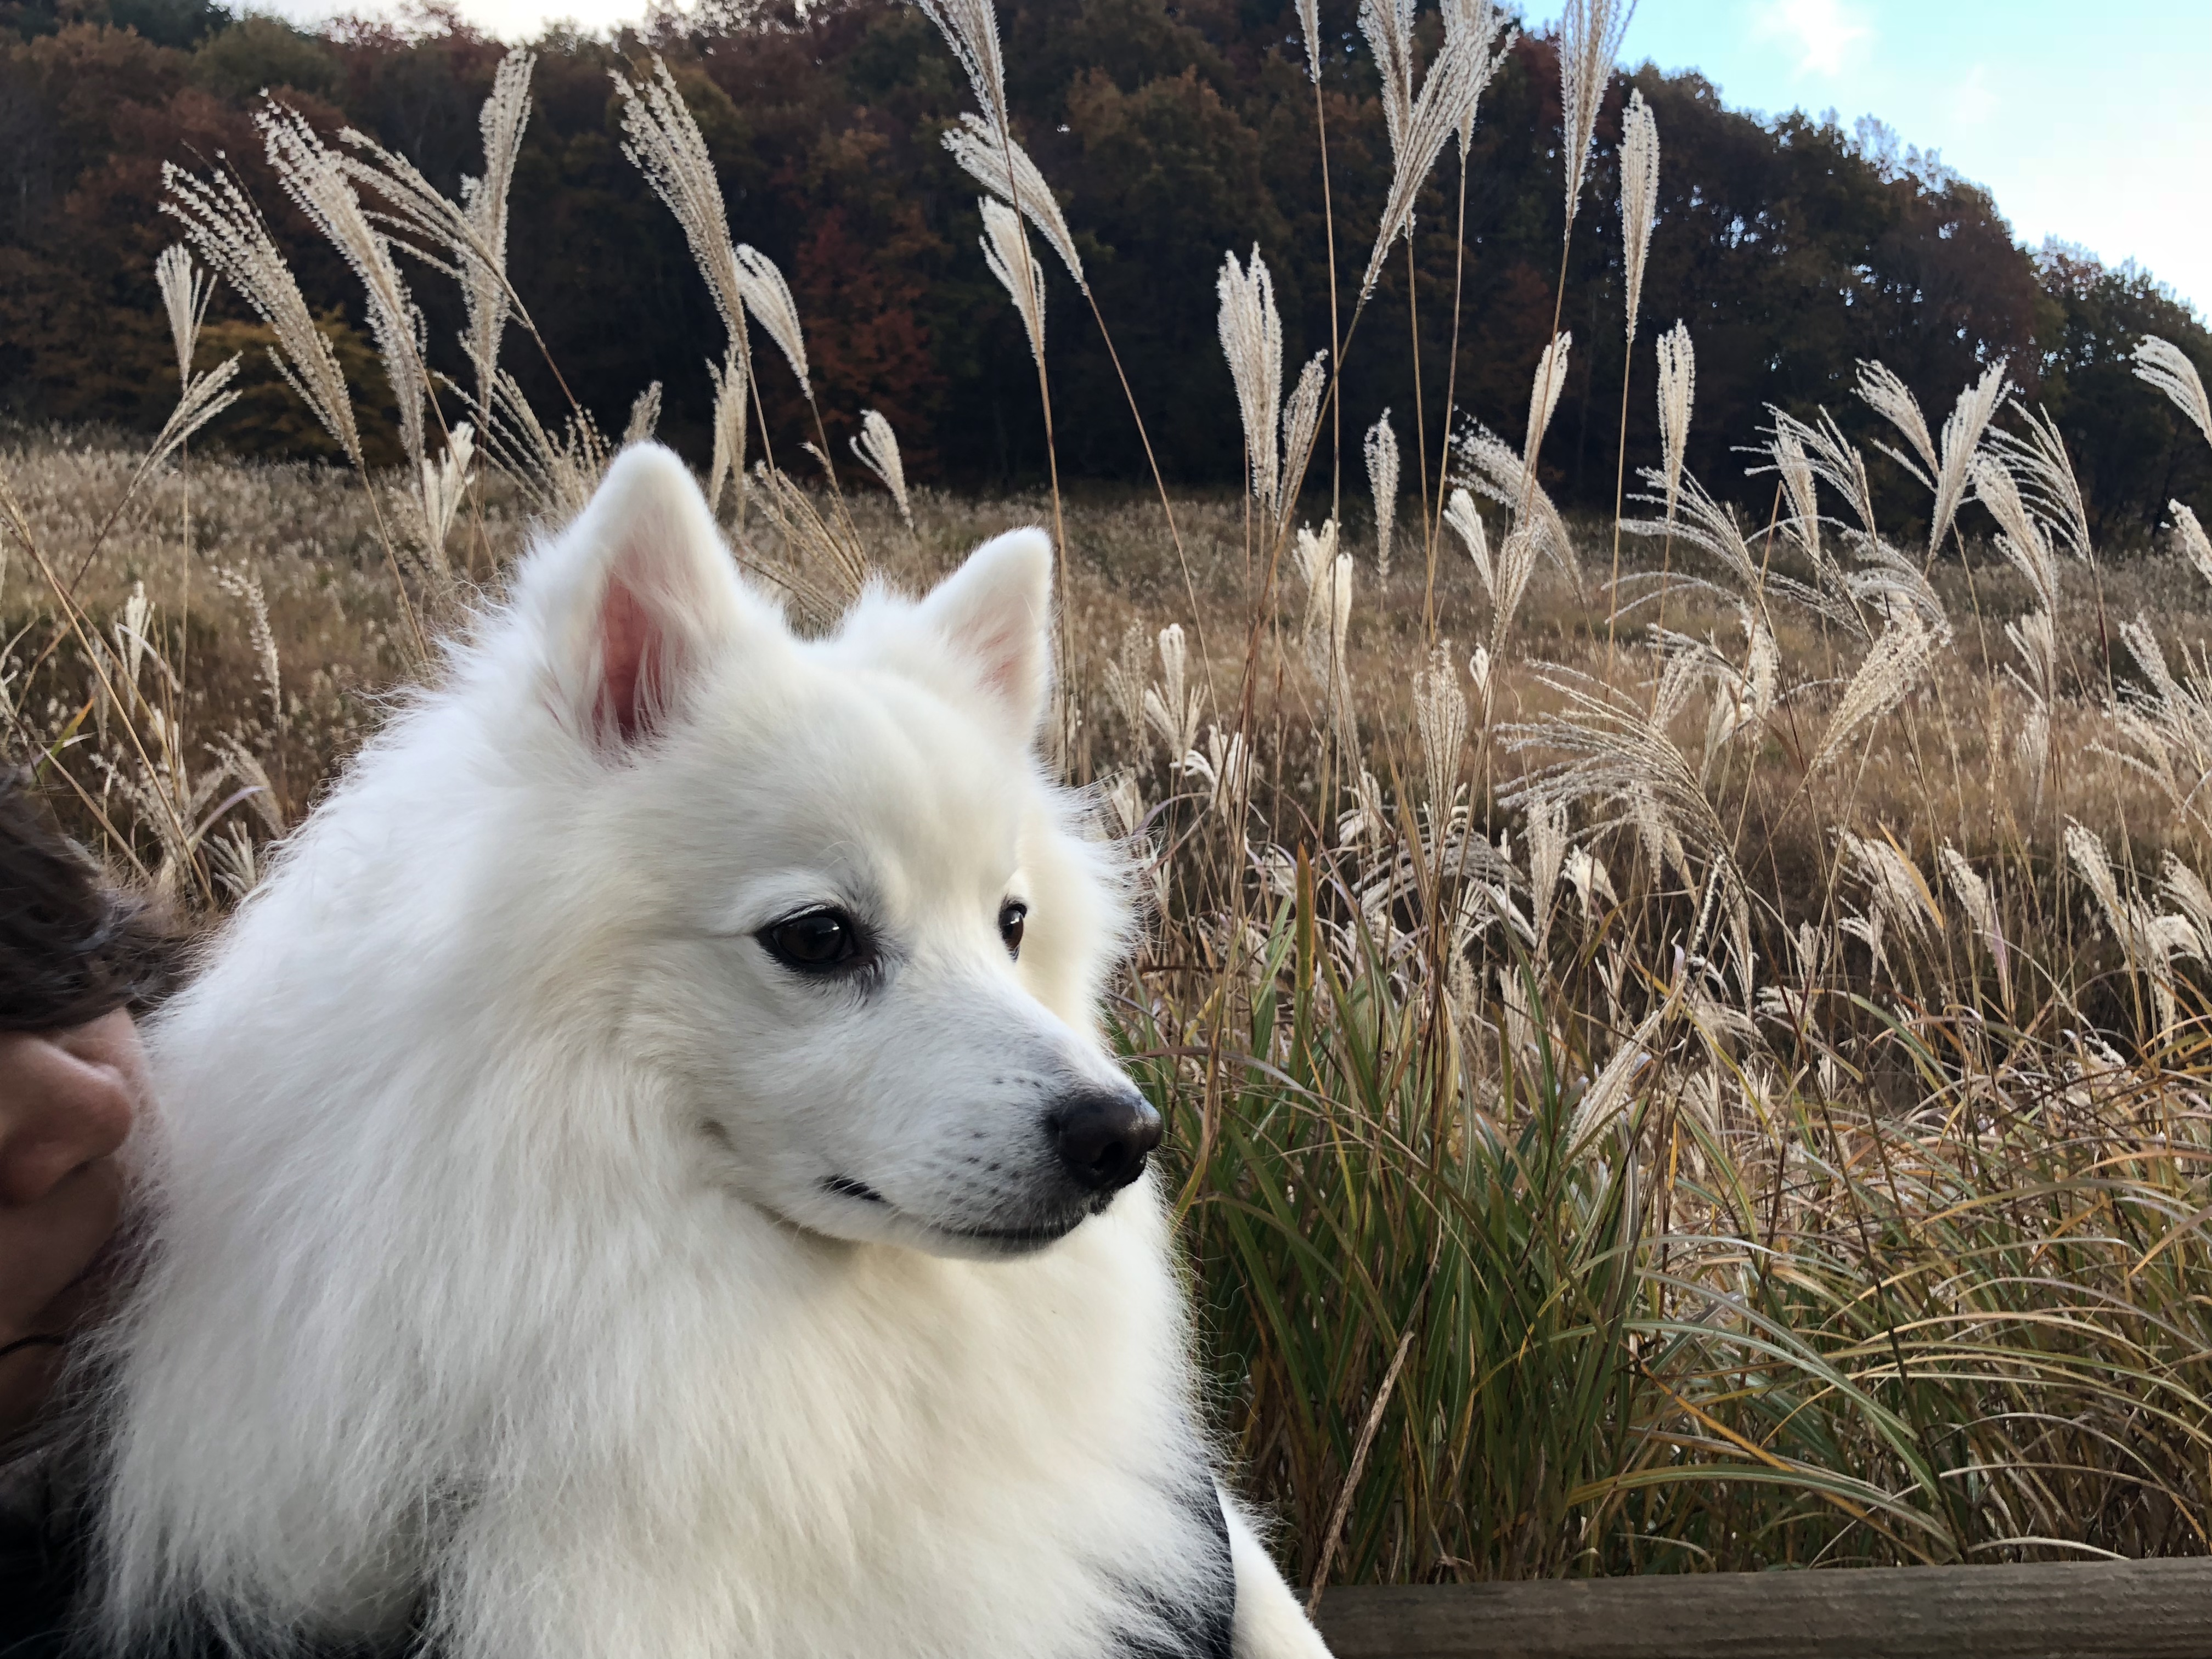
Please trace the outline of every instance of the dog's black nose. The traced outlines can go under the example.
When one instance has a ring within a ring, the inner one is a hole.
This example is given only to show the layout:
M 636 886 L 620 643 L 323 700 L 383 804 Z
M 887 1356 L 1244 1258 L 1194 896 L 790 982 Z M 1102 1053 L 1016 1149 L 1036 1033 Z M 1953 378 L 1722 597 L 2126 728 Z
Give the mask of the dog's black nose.
M 1147 1155 L 1162 1139 L 1163 1126 L 1159 1113 L 1134 1089 L 1115 1090 L 1085 1089 L 1062 1100 L 1050 1121 L 1056 1149 L 1070 1176 L 1087 1191 L 1114 1192 L 1134 1181 L 1143 1171 Z

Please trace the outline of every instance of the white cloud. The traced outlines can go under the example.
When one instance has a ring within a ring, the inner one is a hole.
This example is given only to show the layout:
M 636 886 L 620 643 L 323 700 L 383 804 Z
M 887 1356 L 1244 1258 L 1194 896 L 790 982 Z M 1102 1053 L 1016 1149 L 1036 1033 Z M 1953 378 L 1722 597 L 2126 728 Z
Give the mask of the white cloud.
M 1847 58 L 1856 55 L 1853 49 L 1874 38 L 1875 30 L 1860 12 L 1844 0 L 1762 0 L 1753 13 L 1753 31 L 1755 39 L 1779 43 L 1797 54 L 1797 74 L 1834 75 L 1843 69 Z

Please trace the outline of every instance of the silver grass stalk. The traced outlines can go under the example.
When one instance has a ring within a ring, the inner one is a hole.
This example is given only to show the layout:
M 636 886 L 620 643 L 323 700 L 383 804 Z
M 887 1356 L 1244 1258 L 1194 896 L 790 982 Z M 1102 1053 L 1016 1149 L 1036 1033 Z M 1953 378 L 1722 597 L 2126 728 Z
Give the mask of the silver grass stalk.
M 2030 780 L 2034 803 L 2040 805 L 2051 761 L 2051 719 L 2056 698 L 2057 655 L 2055 627 L 2049 611 L 2037 611 L 2004 623 L 2004 635 L 2022 659 L 2026 673 L 2005 665 L 2005 672 L 2024 692 L 2027 704 L 2014 743 L 2015 762 Z M 2124 735 L 2128 735 L 2128 720 L 2124 714 L 2118 721 Z
M 411 469 L 426 453 L 425 396 L 428 383 L 422 350 L 423 321 L 398 269 L 390 240 L 373 224 L 362 205 L 341 156 L 326 147 L 303 118 L 285 106 L 271 103 L 256 114 L 269 161 L 291 198 L 339 252 L 363 285 L 371 332 L 398 410 L 401 443 Z
M 242 357 L 236 354 L 214 368 L 188 383 L 167 420 L 149 447 L 140 465 L 147 469 L 159 465 L 239 398 L 239 392 L 228 389 L 237 373 Z
M 1886 618 L 1908 609 L 1917 615 L 1938 646 L 1948 644 L 1954 635 L 1942 599 L 1923 573 L 1922 562 L 1876 538 L 1863 541 L 1858 549 L 1861 568 L 1844 575 L 1841 585 L 1850 601 L 1866 609 L 1873 616 Z M 1839 622 L 1849 607 L 1830 601 L 1816 607 Z M 1864 637 L 1866 624 L 1860 621 L 1854 629 Z
M 1656 396 L 1662 443 L 1662 465 L 1666 514 L 1671 523 L 1676 510 L 1694 401 L 1695 363 L 1692 338 L 1686 325 L 1679 320 L 1673 329 L 1660 336 L 1656 343 L 1658 368 Z
M 1317 0 L 1297 0 L 1297 8 L 1310 79 L 1317 87 L 1321 77 L 1321 41 Z
M 1305 593 L 1306 600 L 1298 635 L 1302 647 L 1310 646 L 1316 628 L 1325 622 L 1329 604 L 1329 586 L 1338 553 L 1338 526 L 1334 519 L 1325 520 L 1319 532 L 1301 526 L 1293 540 L 1293 564 Z
M 162 297 L 179 369 L 179 398 L 142 465 L 157 465 L 237 399 L 239 393 L 228 390 L 237 372 L 240 358 L 237 355 L 196 380 L 191 365 L 215 279 L 212 274 L 198 269 L 185 246 L 173 244 L 156 258 L 156 285 Z
M 1638 90 L 1632 91 L 1624 118 L 1624 133 L 1620 153 L 1622 226 L 1626 289 L 1626 338 L 1632 345 L 1636 335 L 1646 258 L 1657 210 L 1660 150 L 1656 118 Z
M 1327 352 L 1319 352 L 1305 364 L 1285 407 L 1283 419 L 1282 460 L 1279 476 L 1279 533 L 1294 512 L 1303 476 L 1302 469 L 1314 442 L 1328 383 Z
M 2175 530 L 2185 556 L 2208 583 L 2212 583 L 2212 541 L 2192 509 L 2178 500 L 2171 500 L 2168 505 L 2173 518 Z
M 1180 762 L 1180 769 L 1186 775 L 1206 779 L 1208 809 L 1228 822 L 1237 831 L 1242 854 L 1245 837 L 1242 820 L 1249 805 L 1253 757 L 1243 734 L 1211 723 L 1206 728 L 1206 748 L 1188 750 Z
M 1486 88 L 1518 35 L 1495 0 L 1445 0 L 1441 11 L 1446 39 L 1457 40 L 1460 49 L 1477 60 L 1477 84 L 1463 106 L 1458 134 L 1462 166 L 1469 150 L 1481 92 Z
M 1468 726 L 1468 704 L 1459 685 L 1459 671 L 1447 644 L 1441 641 L 1432 647 L 1427 664 L 1414 673 L 1413 693 L 1417 729 L 1423 752 L 1430 818 L 1439 838 L 1449 822 L 1457 795 Z
M 2144 336 L 2133 352 L 2136 377 L 2161 392 L 2191 421 L 2209 443 L 2212 443 L 2212 403 L 2193 361 L 2176 345 L 2159 337 Z
M 2162 863 L 2160 886 L 2180 908 L 2196 936 L 2190 953 L 2200 960 L 2212 960 L 2212 888 L 2208 888 L 2202 877 L 2168 851 Z
M 1656 1061 L 1651 1047 L 1661 1025 L 1675 1006 L 1671 998 L 1647 1014 L 1602 1066 L 1577 1103 L 1565 1139 L 1569 1160 L 1577 1158 L 1628 1113 L 1636 1097 L 1635 1084 L 1644 1070 Z
M 1998 970 L 2001 996 L 2008 1005 L 2011 1000 L 2008 951 L 1996 905 L 1986 883 L 1956 848 L 1947 842 L 1940 852 L 1940 860 L 1952 891 L 1977 933 L 1982 937 Z
M 1570 806 L 1581 800 L 1611 808 L 1639 828 L 1655 866 L 1662 860 L 1686 871 L 1687 848 L 1709 860 L 1725 854 L 1729 834 L 1700 782 L 1699 769 L 1683 752 L 1668 729 L 1694 684 L 1694 676 L 1678 676 L 1652 700 L 1559 667 L 1540 677 L 1560 701 L 1560 709 L 1531 722 L 1502 728 L 1513 752 L 1541 751 L 1562 757 L 1527 776 L 1500 798 L 1505 806 L 1524 809 L 1540 802 Z
M 744 285 L 730 234 L 719 180 L 702 137 L 664 60 L 655 55 L 651 76 L 634 83 L 617 70 L 611 76 L 623 99 L 623 156 L 637 167 L 679 223 L 730 338 L 750 368 L 746 340 Z
M 529 89 L 535 56 L 519 47 L 507 54 L 495 72 L 493 90 L 478 112 L 485 167 L 482 178 L 463 177 L 458 204 L 432 185 L 411 161 L 350 127 L 339 133 L 341 141 L 361 154 L 341 161 L 349 176 L 374 191 L 389 210 L 372 216 L 410 237 L 394 245 L 457 279 L 462 289 L 467 322 L 460 343 L 476 376 L 475 404 L 479 416 L 489 419 L 497 394 L 497 361 L 507 318 L 520 307 L 506 273 L 508 199 L 521 138 L 531 109 Z
M 1308 640 L 1309 665 L 1324 690 L 1324 718 L 1342 752 L 1349 757 L 1358 755 L 1356 700 L 1348 670 L 1348 628 L 1353 603 L 1354 565 L 1351 554 L 1340 552 L 1327 572 L 1318 623 Z
M 556 523 L 573 516 L 586 505 L 612 456 L 613 447 L 587 411 L 573 409 L 561 428 L 548 429 L 509 371 L 495 371 L 492 405 L 477 411 L 483 421 L 478 440 L 487 453 L 522 486 L 538 510 Z
M 1769 404 L 1778 445 L 1785 439 L 1802 458 L 1814 477 L 1844 496 L 1864 536 L 1874 537 L 1875 529 L 1870 484 L 1862 454 L 1844 437 L 1831 415 L 1822 409 L 1813 423 L 1802 422 Z
M 474 258 L 466 260 L 463 289 L 467 317 L 466 351 L 477 379 L 480 401 L 489 397 L 510 304 L 505 274 L 509 195 L 521 139 L 531 110 L 530 89 L 535 56 L 519 47 L 507 54 L 495 73 L 493 89 L 478 114 L 486 169 L 481 178 L 461 180 L 462 210 L 473 236 Z
M 1567 0 L 1559 29 L 1559 56 L 1562 95 L 1565 218 L 1570 226 L 1575 216 L 1600 108 L 1626 32 L 1635 9 L 1635 0 Z
M 1146 683 L 1146 670 L 1154 640 L 1150 629 L 1139 621 L 1125 628 L 1118 653 L 1104 664 L 1103 678 L 1108 697 L 1133 742 L 1140 745 L 1144 743 L 1143 696 Z
M 1381 85 L 1381 97 L 1390 147 L 1395 156 L 1403 149 L 1416 94 L 1413 47 L 1414 0 L 1362 0 L 1357 21 L 1374 54 Z
M 1938 641 L 1914 611 L 1906 611 L 1896 617 L 1873 645 L 1838 702 L 1808 769 L 1808 776 L 1818 773 L 1836 758 L 1863 728 L 1894 708 L 1914 689 L 1928 665 Z
M 450 576 L 443 552 L 471 481 L 471 469 L 475 452 L 473 427 L 467 421 L 457 423 L 447 435 L 444 454 L 435 463 L 426 458 L 420 463 L 421 487 L 418 501 L 424 551 L 434 580 L 442 585 Z
M 2184 658 L 2185 683 L 2174 677 L 2154 631 L 2141 619 L 2121 624 L 2120 635 L 2148 684 L 2141 686 L 2122 684 L 2110 717 L 2119 737 L 2136 750 L 2133 755 L 2098 744 L 2093 747 L 2155 781 L 2179 812 L 2204 822 L 2208 813 L 2205 783 L 2212 777 L 2212 661 Z
M 1924 487 L 1934 491 L 1941 464 L 1936 444 L 1917 398 L 1894 372 L 1878 361 L 1861 360 L 1855 390 L 1857 396 L 1900 431 L 1911 448 L 1914 459 L 1910 459 L 1883 445 L 1878 445 Z
M 1544 349 L 1532 379 L 1527 428 L 1522 453 L 1524 458 L 1536 455 L 1564 392 L 1571 344 L 1571 332 L 1563 332 L 1555 337 Z
M 1650 537 L 1673 537 L 1708 555 L 1725 568 L 1743 599 L 1762 611 L 1775 599 L 1785 599 L 1870 638 L 1849 606 L 1829 593 L 1773 570 L 1762 550 L 1753 549 L 1732 506 L 1716 500 L 1693 475 L 1686 472 L 1680 482 L 1676 517 L 1671 520 L 1628 521 L 1622 526 L 1627 532 Z M 1641 469 L 1640 477 L 1656 491 L 1663 483 L 1663 476 L 1654 469 Z M 1656 501 L 1663 497 L 1652 493 L 1643 499 Z
M 2004 623 L 2004 635 L 2022 659 L 2027 672 L 2025 678 L 2009 668 L 2006 669 L 2027 693 L 2033 706 L 2047 713 L 2056 698 L 2057 673 L 2057 649 L 2056 625 L 2050 611 L 2037 611 Z
M 1814 471 L 1794 424 L 1778 422 L 1767 446 L 1790 511 L 1782 526 L 1786 535 L 1797 544 L 1816 567 L 1825 567 L 1826 562 L 1821 544 L 1817 487 Z
M 1171 769 L 1180 769 L 1185 756 L 1194 749 L 1203 711 L 1203 690 L 1188 681 L 1186 637 L 1179 624 L 1171 623 L 1160 630 L 1156 641 L 1162 670 L 1160 681 L 1146 690 L 1142 707 L 1146 725 L 1155 731 L 1167 747 Z
M 914 0 L 940 32 L 968 78 L 978 105 L 995 131 L 1011 138 L 1006 130 L 1003 60 L 992 0 Z
M 1929 547 L 1931 555 L 1950 527 L 1968 487 L 1972 458 L 2006 388 L 2002 360 L 1962 392 L 1943 427 L 1940 446 L 1931 435 L 1917 401 L 1897 375 L 1879 362 L 1861 362 L 1856 393 L 1902 434 L 1913 453 L 1910 457 L 1884 443 L 1877 445 L 1934 495 Z
M 746 244 L 733 249 L 739 291 L 747 309 L 782 351 L 805 398 L 812 402 L 808 359 L 793 296 L 779 267 L 769 257 Z
M 2034 798 L 2039 805 L 2051 763 L 2051 716 L 2057 695 L 2057 647 L 2056 626 L 2050 611 L 2038 611 L 2004 623 L 2004 635 L 2021 658 L 2026 672 L 2005 665 L 2005 672 L 2025 694 L 2027 706 L 2015 744 L 2016 760 L 2033 781 Z
M 881 413 L 872 409 L 861 411 L 861 433 L 848 441 L 854 454 L 873 472 L 891 495 L 902 520 L 911 533 L 915 527 L 901 453 L 892 425 Z
M 125 658 L 122 686 L 133 694 L 137 690 L 140 672 L 148 648 L 147 629 L 152 612 L 151 602 L 147 598 L 143 580 L 134 581 L 132 591 L 125 605 L 122 616 L 114 627 L 117 643 Z
M 1217 281 L 1218 338 L 1230 368 L 1237 397 L 1249 465 L 1249 488 L 1262 513 L 1272 517 L 1278 508 L 1280 458 L 1278 445 L 1282 366 L 1282 331 L 1270 273 L 1255 244 L 1248 266 L 1240 266 L 1232 251 L 1225 254 Z
M 962 112 L 959 125 L 947 131 L 942 142 L 958 164 L 988 191 L 1010 206 L 1018 206 L 1060 258 L 1080 290 L 1089 293 L 1082 264 L 1058 202 L 1030 157 L 1012 135 L 998 135 L 989 123 L 972 112 Z
M 1492 652 L 1502 656 L 1504 639 L 1534 573 L 1538 554 L 1538 538 L 1526 519 L 1514 521 L 1497 552 L 1495 581 L 1492 592 Z
M 2122 894 L 2101 838 L 2074 820 L 2068 819 L 2063 837 L 2066 854 L 2097 898 L 2130 967 L 2150 979 L 2157 1026 L 2161 1033 L 2173 1026 L 2178 1012 L 2171 958 L 2178 948 L 2188 943 L 2193 932 L 2185 919 L 2161 915 L 2130 894 Z
M 1948 532 L 1970 485 L 1973 459 L 2007 388 L 2005 360 L 2001 359 L 1972 386 L 1963 390 L 1950 415 L 1947 416 L 1941 436 L 1941 459 L 1929 544 L 1931 553 Z
M 195 266 L 189 250 L 179 244 L 165 248 L 155 262 L 156 283 L 164 304 L 179 368 L 180 392 L 191 383 L 191 362 L 201 326 L 214 284 L 214 276 Z
M 2028 579 L 2042 608 L 2055 614 L 2058 596 L 2058 573 L 2056 556 L 2048 531 L 2030 511 L 2014 474 L 1997 453 L 1986 450 L 1976 457 L 1972 474 L 1975 498 L 1990 511 L 1999 525 L 1998 547 L 2002 554 Z
M 621 441 L 623 447 L 651 441 L 657 428 L 661 411 L 663 391 L 662 383 L 656 380 L 635 398 Z
M 708 494 L 711 510 L 719 513 L 726 485 L 734 483 L 741 511 L 745 484 L 745 453 L 748 433 L 747 407 L 748 378 L 744 362 L 734 344 L 727 348 L 724 362 L 719 366 L 709 359 L 706 365 L 714 392 L 713 422 L 714 441 Z
M 1467 549 L 1486 595 L 1496 600 L 1496 579 L 1486 527 L 1470 494 L 1464 487 L 1454 488 L 1443 514 L 1444 524 L 1455 532 Z
M 1376 561 L 1378 574 L 1387 580 L 1392 562 L 1395 516 L 1400 483 L 1401 455 L 1387 408 L 1364 437 L 1364 453 L 1372 494 L 1376 533 Z
M 1445 143 L 1471 120 L 1481 92 L 1498 61 L 1465 36 L 1449 34 L 1414 98 L 1411 94 L 1410 7 L 1396 0 L 1363 0 L 1360 24 L 1375 47 L 1383 76 L 1386 121 L 1389 127 L 1393 156 L 1392 179 L 1359 293 L 1363 303 L 1371 295 L 1385 258 L 1399 238 L 1411 230 L 1415 199 Z
M 1869 886 L 1870 901 L 1899 932 L 1926 944 L 1947 926 L 1929 884 L 1915 863 L 1887 837 L 1880 840 L 1863 838 L 1846 830 L 1839 836 L 1844 860 Z
M 179 221 L 206 263 L 244 298 L 276 336 L 270 360 L 357 471 L 363 467 L 363 454 L 353 406 L 334 350 L 314 321 L 292 271 L 270 237 L 264 222 L 234 184 L 224 177 L 204 179 L 165 162 L 163 171 L 165 194 L 159 210 Z
M 763 463 L 755 465 L 753 498 L 783 539 L 787 556 L 784 567 L 767 573 L 784 584 L 813 620 L 826 623 L 842 615 L 866 586 L 871 575 L 865 553 L 842 533 L 837 524 L 823 517 L 802 487 L 783 471 Z
M 2046 409 L 2031 410 L 2015 398 L 2011 406 L 2028 428 L 2026 438 L 1993 427 L 1987 434 L 1985 444 L 2008 467 L 2028 508 L 2046 526 L 2055 541 L 2083 563 L 2092 562 L 2094 550 L 2087 519 L 2086 502 L 2063 437 Z
M 1022 319 L 1036 362 L 1041 369 L 1044 363 L 1045 297 L 1042 271 L 1029 249 L 1020 216 L 994 198 L 979 198 L 986 234 L 979 240 L 988 268 L 1006 290 Z
M 1526 523 L 1531 529 L 1522 549 L 1531 560 L 1540 554 L 1549 556 L 1580 589 L 1580 565 L 1568 529 L 1553 499 L 1525 466 L 1522 455 L 1509 442 L 1478 423 L 1453 441 L 1459 456 L 1468 470 L 1455 479 L 1510 510 L 1516 526 Z

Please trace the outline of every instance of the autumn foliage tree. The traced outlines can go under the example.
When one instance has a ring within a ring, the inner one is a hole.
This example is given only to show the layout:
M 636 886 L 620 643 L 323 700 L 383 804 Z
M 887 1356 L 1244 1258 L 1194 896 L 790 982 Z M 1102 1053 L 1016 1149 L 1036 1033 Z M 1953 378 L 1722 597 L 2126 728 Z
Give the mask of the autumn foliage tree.
M 940 143 L 966 96 L 957 71 L 921 13 L 894 0 L 752 3 L 700 9 L 608 42 L 559 32 L 538 43 L 535 111 L 514 184 L 511 265 L 571 389 L 613 428 L 648 381 L 665 383 L 664 434 L 703 455 L 720 324 L 675 227 L 623 155 L 611 70 L 665 55 L 715 156 L 737 235 L 772 255 L 793 281 L 834 444 L 869 406 L 892 418 L 917 478 L 973 487 L 1035 481 L 1044 460 L 1025 342 L 979 254 L 976 194 Z M 2150 276 L 2063 250 L 2024 250 L 1988 194 L 1871 122 L 1850 131 L 1796 113 L 1764 122 L 1727 108 L 1708 82 L 1645 66 L 1613 82 L 1583 214 L 1610 219 L 1623 100 L 1640 88 L 1664 135 L 1661 200 L 1633 356 L 1620 337 L 1620 244 L 1609 222 L 1577 235 L 1564 308 L 1577 340 L 1545 471 L 1565 501 L 1610 506 L 1622 374 L 1631 373 L 1631 453 L 1656 452 L 1650 338 L 1681 318 L 1697 337 L 1699 382 L 1691 465 L 1716 480 L 1739 473 L 1724 448 L 1759 426 L 1766 405 L 1864 419 L 1849 390 L 1858 359 L 1881 358 L 1937 408 L 1998 357 L 2025 398 L 2046 404 L 2075 447 L 2100 533 L 2124 543 L 2150 532 L 2176 495 L 2212 513 L 2212 472 L 2168 407 L 2131 385 L 2124 358 L 2142 331 L 2176 339 L 2212 374 L 2212 333 Z M 265 88 L 328 131 L 352 124 L 410 156 L 446 191 L 479 164 L 475 118 L 501 49 L 434 7 L 404 25 L 349 24 L 310 35 L 269 17 L 234 21 L 198 0 L 0 0 L 0 411 L 18 419 L 146 424 L 174 394 L 151 267 L 171 228 L 155 212 L 162 160 L 234 167 L 277 228 L 372 407 L 380 400 L 346 273 L 290 214 L 261 166 L 250 112 Z M 1328 343 L 1328 224 L 1295 9 L 1285 0 L 1006 0 L 1008 89 L 1022 137 L 1059 191 L 1164 471 L 1182 484 L 1226 484 L 1241 465 L 1212 295 L 1222 250 L 1261 245 L 1273 272 L 1293 362 Z M 1457 413 L 1511 428 L 1551 319 L 1561 208 L 1554 174 L 1560 115 L 1553 42 L 1527 29 L 1486 95 L 1468 164 Z M 1413 296 L 1403 258 L 1391 259 L 1346 376 L 1346 427 L 1415 407 L 1412 300 L 1431 452 L 1443 413 L 1460 165 L 1449 151 L 1418 202 Z M 1088 308 L 1055 267 L 1049 299 L 1061 470 L 1073 477 L 1135 482 L 1146 471 L 1137 432 Z M 1323 0 L 1324 72 L 1340 274 L 1370 240 L 1390 159 L 1371 58 L 1356 46 L 1352 0 Z M 267 374 L 220 440 L 252 452 L 319 453 L 319 435 Z M 420 283 L 435 362 L 461 325 L 451 285 L 427 272 Z M 797 392 L 769 368 L 761 386 L 772 419 L 803 436 Z M 556 395 L 533 347 L 511 338 L 507 360 L 535 398 Z M 226 296 L 209 349 L 252 340 L 251 319 Z

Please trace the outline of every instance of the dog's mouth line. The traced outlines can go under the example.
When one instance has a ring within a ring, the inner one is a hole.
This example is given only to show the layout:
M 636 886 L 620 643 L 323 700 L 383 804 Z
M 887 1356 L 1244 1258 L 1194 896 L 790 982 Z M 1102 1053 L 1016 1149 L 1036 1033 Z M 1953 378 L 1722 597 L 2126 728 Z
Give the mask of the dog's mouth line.
M 942 1235 L 981 1243 L 1009 1245 L 1040 1245 L 1054 1242 L 1073 1231 L 1089 1215 L 1086 1211 L 1063 1220 L 1035 1226 L 1003 1228 L 951 1226 L 913 1217 L 892 1205 L 869 1184 L 844 1175 L 826 1177 L 820 1183 L 823 1190 L 834 1195 L 884 1208 Z

